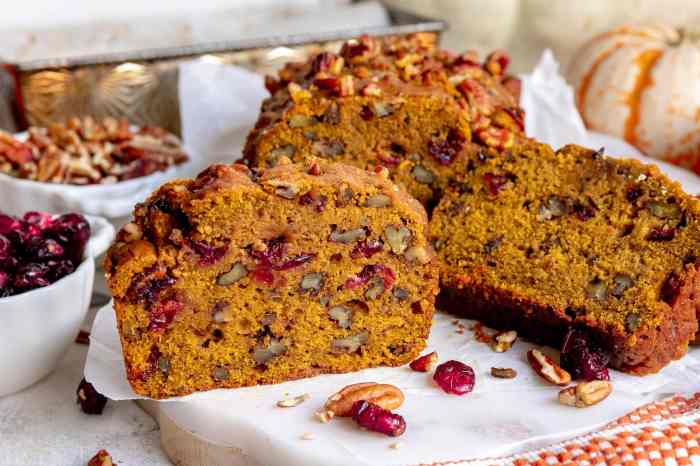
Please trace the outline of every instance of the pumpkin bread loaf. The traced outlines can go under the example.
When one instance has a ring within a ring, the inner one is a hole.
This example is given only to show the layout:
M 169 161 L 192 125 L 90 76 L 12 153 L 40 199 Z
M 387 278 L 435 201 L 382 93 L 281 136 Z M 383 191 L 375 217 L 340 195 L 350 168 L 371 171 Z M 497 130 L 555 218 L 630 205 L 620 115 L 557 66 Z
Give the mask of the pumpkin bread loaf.
M 613 367 L 636 374 L 653 373 L 684 354 L 697 329 L 696 308 L 700 307 L 700 277 L 697 272 L 697 256 L 700 243 L 700 209 L 698 201 L 683 193 L 678 184 L 670 181 L 655 168 L 632 160 L 616 160 L 577 146 L 568 146 L 554 153 L 548 146 L 534 143 L 512 149 L 502 157 L 482 158 L 442 199 L 431 220 L 431 239 L 443 264 L 438 305 L 500 329 L 514 329 L 538 342 L 558 346 L 569 328 L 583 328 L 594 345 L 609 350 Z
M 424 347 L 430 329 L 439 272 L 427 239 L 428 227 L 426 212 L 418 202 L 387 179 L 386 169 L 373 174 L 350 166 L 314 159 L 302 164 L 285 164 L 255 173 L 243 165 L 214 165 L 194 179 L 168 182 L 135 209 L 133 222 L 123 227 L 107 255 L 105 266 L 114 301 L 129 381 L 136 393 L 158 399 L 207 389 L 275 383 L 325 373 L 347 372 L 380 365 L 398 366 L 413 360 Z
M 493 52 L 482 65 L 474 53 L 456 55 L 436 48 L 434 34 L 418 34 L 407 37 L 372 38 L 364 37 L 345 43 L 339 53 L 322 52 L 305 63 L 289 63 L 281 70 L 277 79 L 268 77 L 266 84 L 272 96 L 264 102 L 255 129 L 249 134 L 244 154 L 247 164 L 256 167 L 274 166 L 279 157 L 285 156 L 299 162 L 312 155 L 368 169 L 380 164 L 388 168 L 393 179 L 426 205 L 434 205 L 452 177 L 462 171 L 468 160 L 482 149 L 502 150 L 523 137 L 523 114 L 517 103 L 519 81 L 504 74 L 509 58 L 502 52 Z

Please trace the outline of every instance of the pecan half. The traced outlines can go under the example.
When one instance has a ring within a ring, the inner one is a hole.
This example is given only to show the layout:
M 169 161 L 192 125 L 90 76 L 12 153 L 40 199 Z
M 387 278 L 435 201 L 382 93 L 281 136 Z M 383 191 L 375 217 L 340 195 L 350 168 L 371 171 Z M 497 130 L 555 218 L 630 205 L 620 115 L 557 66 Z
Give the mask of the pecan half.
M 403 392 L 395 386 L 387 384 L 380 384 L 373 382 L 367 382 L 348 385 L 328 399 L 324 407 L 326 412 L 332 412 L 334 416 L 347 417 L 352 415 L 351 410 L 354 403 L 361 400 L 370 402 L 387 410 L 392 410 L 401 406 L 405 398 Z
M 588 407 L 596 404 L 602 401 L 609 396 L 612 391 L 612 384 L 608 381 L 595 380 L 595 381 L 584 382 L 580 383 L 574 387 L 569 387 L 559 392 L 559 401 L 563 404 L 580 408 Z
M 493 377 L 505 379 L 511 379 L 517 377 L 517 373 L 514 369 L 510 368 L 504 368 L 492 367 L 490 372 Z
M 564 386 L 568 385 L 571 381 L 571 375 L 549 357 L 537 349 L 530 349 L 527 354 L 528 360 L 531 366 L 536 373 L 545 380 L 555 385 Z
M 513 330 L 509 331 L 500 332 L 494 335 L 493 340 L 491 344 L 493 351 L 501 353 L 509 350 L 517 339 L 517 332 Z

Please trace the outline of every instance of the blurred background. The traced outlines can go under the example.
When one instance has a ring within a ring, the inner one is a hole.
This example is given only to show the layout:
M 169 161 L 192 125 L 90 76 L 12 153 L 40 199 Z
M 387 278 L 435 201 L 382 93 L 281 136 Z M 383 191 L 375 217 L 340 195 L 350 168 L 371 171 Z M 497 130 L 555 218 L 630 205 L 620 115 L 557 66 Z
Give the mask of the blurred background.
M 373 24 L 382 19 L 375 13 L 364 11 L 357 15 L 335 14 L 337 7 L 355 3 L 349 0 L 199 0 L 195 2 L 184 0 L 145 2 L 138 0 L 122 0 L 118 2 L 25 0 L 4 11 L 0 21 L 0 57 L 12 61 L 24 61 L 42 58 L 78 55 L 255 37 L 264 37 L 302 30 L 312 31 L 336 29 L 340 26 L 358 26 L 364 23 Z M 385 0 L 386 5 L 449 21 L 450 28 L 443 37 L 443 46 L 457 50 L 474 48 L 483 53 L 496 48 L 507 48 L 513 59 L 513 72 L 529 71 L 545 48 L 551 48 L 562 63 L 566 65 L 577 47 L 593 35 L 624 23 L 654 21 L 683 26 L 697 24 L 700 17 L 700 2 L 693 0 L 588 0 L 584 1 L 544 0 Z M 297 21 L 305 15 L 317 16 L 318 22 Z

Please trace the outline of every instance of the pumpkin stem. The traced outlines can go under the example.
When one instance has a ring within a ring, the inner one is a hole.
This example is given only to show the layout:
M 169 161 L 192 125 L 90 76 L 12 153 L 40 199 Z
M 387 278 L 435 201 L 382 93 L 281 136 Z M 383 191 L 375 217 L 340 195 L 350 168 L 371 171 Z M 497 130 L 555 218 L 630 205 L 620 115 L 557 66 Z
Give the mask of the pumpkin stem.
M 678 30 L 678 40 L 669 45 L 678 46 L 686 40 L 695 43 L 700 41 L 700 28 L 696 27 L 679 27 Z

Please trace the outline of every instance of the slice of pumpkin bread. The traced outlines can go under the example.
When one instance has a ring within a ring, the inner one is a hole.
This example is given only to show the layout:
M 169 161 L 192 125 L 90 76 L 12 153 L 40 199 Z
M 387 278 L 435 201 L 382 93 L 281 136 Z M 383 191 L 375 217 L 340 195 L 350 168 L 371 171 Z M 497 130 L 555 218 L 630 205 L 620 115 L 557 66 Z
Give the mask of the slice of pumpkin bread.
M 482 63 L 474 53 L 455 54 L 436 48 L 434 34 L 417 34 L 406 37 L 369 38 L 363 37 L 344 43 L 339 53 L 324 52 L 311 57 L 306 63 L 290 63 L 280 70 L 277 78 L 267 78 L 266 85 L 272 96 L 262 104 L 260 117 L 248 137 L 244 155 L 250 166 L 274 166 L 279 157 L 285 156 L 299 162 L 312 155 L 369 169 L 381 164 L 388 169 L 393 180 L 402 185 L 415 197 L 433 207 L 446 185 L 479 150 L 500 150 L 523 138 L 523 114 L 517 103 L 518 81 L 505 73 L 509 58 L 501 51 L 494 52 Z
M 123 228 L 108 253 L 105 266 L 113 297 L 129 381 L 137 393 L 159 399 L 208 389 L 273 383 L 325 373 L 346 372 L 379 365 L 401 366 L 415 358 L 426 345 L 437 292 L 438 270 L 427 239 L 428 225 L 424 207 L 386 178 L 386 170 L 375 175 L 353 167 L 313 159 L 305 164 L 286 164 L 256 173 L 241 165 L 210 167 L 194 180 L 174 181 L 163 186 L 135 209 L 134 221 Z
M 431 220 L 431 239 L 444 265 L 438 302 L 445 308 L 502 329 L 514 329 L 535 340 L 558 347 L 568 327 L 584 328 L 592 342 L 610 352 L 612 367 L 642 375 L 658 371 L 670 361 L 682 357 L 697 330 L 696 309 L 700 303 L 697 257 L 700 243 L 700 208 L 697 200 L 683 193 L 679 185 L 668 180 L 657 168 L 631 160 L 616 160 L 577 146 L 567 146 L 554 153 L 546 144 L 531 144 L 511 149 L 504 157 L 482 158 L 442 199 Z

